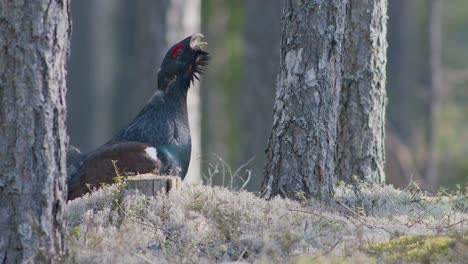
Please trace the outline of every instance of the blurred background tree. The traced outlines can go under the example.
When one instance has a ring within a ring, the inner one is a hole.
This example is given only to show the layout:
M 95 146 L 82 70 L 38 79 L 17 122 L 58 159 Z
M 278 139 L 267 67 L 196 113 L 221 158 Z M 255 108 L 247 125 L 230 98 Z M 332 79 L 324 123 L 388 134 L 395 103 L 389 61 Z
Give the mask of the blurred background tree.
M 437 129 L 435 140 L 438 185 L 452 187 L 456 184 L 465 184 L 468 174 L 468 114 L 468 64 L 468 18 L 465 13 L 468 8 L 468 2 L 463 0 L 441 1 L 441 72 L 440 106 L 435 126 L 431 125 L 430 111 L 432 102 L 430 54 L 430 0 L 389 0 L 387 85 L 386 170 L 387 182 L 400 187 L 406 186 L 411 177 L 428 189 L 427 172 L 429 159 L 431 130 Z M 213 153 L 235 168 L 256 157 L 248 166 L 253 173 L 248 189 L 258 191 L 263 177 L 264 151 L 271 126 L 277 73 L 279 68 L 279 45 L 281 37 L 281 14 L 283 1 L 252 0 L 201 0 L 201 9 L 197 12 L 201 20 L 201 32 L 205 34 L 213 61 L 202 81 L 200 89 L 201 121 L 201 148 L 202 174 L 206 172 Z M 169 46 L 168 38 L 156 36 L 161 31 L 174 31 L 174 24 L 170 27 L 163 15 L 180 22 L 182 16 L 165 11 L 171 1 L 85 0 L 72 4 L 73 28 L 68 97 L 69 113 L 68 125 L 71 143 L 86 151 L 98 146 L 106 141 L 134 117 L 154 91 L 156 71 L 161 61 L 158 52 L 164 52 Z M 185 0 L 185 7 L 192 5 L 191 0 Z M 221 184 L 221 179 L 214 178 L 214 184 Z

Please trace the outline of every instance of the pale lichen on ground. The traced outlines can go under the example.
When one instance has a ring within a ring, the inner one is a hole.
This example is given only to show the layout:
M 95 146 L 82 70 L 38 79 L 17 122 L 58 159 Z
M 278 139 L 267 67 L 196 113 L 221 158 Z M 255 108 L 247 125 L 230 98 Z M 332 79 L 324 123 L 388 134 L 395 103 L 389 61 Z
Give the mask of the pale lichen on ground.
M 294 201 L 287 199 L 277 198 L 267 201 L 245 191 L 231 191 L 225 188 L 195 185 L 184 185 L 182 189 L 154 197 L 146 197 L 135 194 L 122 194 L 117 186 L 107 187 L 84 197 L 68 203 L 65 216 L 67 222 L 71 261 L 79 263 L 211 263 L 227 262 L 266 263 L 374 263 L 419 262 L 444 263 L 448 262 L 461 263 L 468 258 L 468 199 L 465 191 L 449 195 L 428 195 L 413 185 L 405 191 L 397 190 L 390 186 L 378 187 L 369 187 L 361 184 L 358 188 L 341 186 L 337 188 L 335 205 L 327 206 L 314 201 Z

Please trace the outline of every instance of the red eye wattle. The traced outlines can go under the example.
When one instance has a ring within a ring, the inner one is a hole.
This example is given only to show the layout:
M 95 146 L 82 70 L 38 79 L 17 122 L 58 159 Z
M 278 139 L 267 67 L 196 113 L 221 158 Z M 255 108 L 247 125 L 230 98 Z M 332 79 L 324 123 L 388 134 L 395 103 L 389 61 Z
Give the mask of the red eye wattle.
M 172 52 L 172 54 L 174 58 L 182 52 L 183 48 L 184 48 L 182 44 L 179 44 L 175 46 Z

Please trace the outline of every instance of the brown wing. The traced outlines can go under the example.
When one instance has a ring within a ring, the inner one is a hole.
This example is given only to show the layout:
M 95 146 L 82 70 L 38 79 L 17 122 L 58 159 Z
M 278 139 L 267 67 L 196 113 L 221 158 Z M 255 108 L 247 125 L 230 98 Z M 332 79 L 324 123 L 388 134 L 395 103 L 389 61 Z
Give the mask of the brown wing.
M 100 188 L 102 183 L 110 184 L 114 183 L 117 175 L 116 169 L 120 175 L 139 174 L 149 173 L 154 171 L 159 172 L 161 166 L 161 162 L 156 156 L 156 150 L 149 145 L 137 142 L 118 142 L 98 149 L 88 155 L 76 173 L 73 175 L 68 184 L 68 201 L 80 196 L 91 191 L 88 189 Z M 112 162 L 115 161 L 115 166 Z

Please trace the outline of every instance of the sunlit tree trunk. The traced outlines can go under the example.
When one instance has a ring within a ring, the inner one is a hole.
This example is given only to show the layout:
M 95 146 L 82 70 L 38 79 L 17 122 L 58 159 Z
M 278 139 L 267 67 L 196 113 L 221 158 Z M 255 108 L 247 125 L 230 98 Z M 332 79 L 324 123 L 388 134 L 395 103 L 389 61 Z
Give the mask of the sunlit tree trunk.
M 386 94 L 386 66 L 387 58 L 386 54 L 387 44 L 386 38 L 387 28 L 387 0 L 374 0 L 370 1 L 354 0 L 349 0 L 349 6 L 347 10 L 347 16 L 343 57 L 343 84 L 340 98 L 337 147 L 336 155 L 337 163 L 336 172 L 339 179 L 350 182 L 353 176 L 371 183 L 385 183 L 384 167 L 385 159 L 384 142 Z
M 281 23 L 282 1 L 256 0 L 244 0 L 246 19 L 244 26 L 245 38 L 245 43 L 243 67 L 243 77 L 244 81 L 240 87 L 241 99 L 239 100 L 240 108 L 240 126 L 246 130 L 240 134 L 240 152 L 241 162 L 245 162 L 254 156 L 256 158 L 247 166 L 252 169 L 253 174 L 248 187 L 253 190 L 257 190 L 260 188 L 261 180 L 265 163 L 265 149 L 272 122 L 272 116 L 275 97 L 275 88 L 279 65 L 281 30 Z
M 68 140 L 65 127 L 66 111 L 65 97 L 66 93 L 66 70 L 71 30 L 70 5 L 69 1 L 49 1 L 41 0 L 31 1 L 26 4 L 20 4 L 16 1 L 0 0 L 0 165 L 0 263 L 39 263 L 64 262 L 59 259 L 66 251 L 63 231 L 62 214 L 65 201 L 66 159 L 66 147 Z
M 309 3 L 286 0 L 283 12 L 283 34 L 281 42 L 281 60 L 277 88 L 273 125 L 268 144 L 266 172 L 263 184 L 263 194 L 267 199 L 279 194 L 290 198 L 307 197 L 316 197 L 327 201 L 333 192 L 336 179 L 335 172 L 336 129 L 339 115 L 338 108 L 342 83 L 341 73 L 344 69 L 342 64 L 343 42 L 345 36 L 346 8 L 347 1 L 339 0 L 320 0 Z

